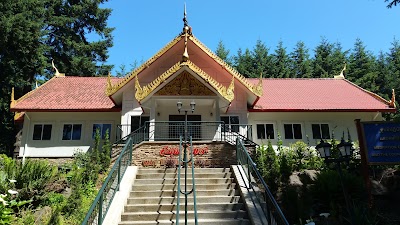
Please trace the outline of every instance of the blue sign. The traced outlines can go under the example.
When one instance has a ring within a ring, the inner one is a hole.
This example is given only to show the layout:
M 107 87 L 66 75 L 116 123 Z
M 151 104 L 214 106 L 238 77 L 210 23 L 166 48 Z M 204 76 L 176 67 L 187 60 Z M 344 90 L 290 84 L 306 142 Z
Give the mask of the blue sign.
M 369 164 L 389 164 L 400 163 L 400 123 L 388 122 L 361 122 L 366 147 L 367 159 Z

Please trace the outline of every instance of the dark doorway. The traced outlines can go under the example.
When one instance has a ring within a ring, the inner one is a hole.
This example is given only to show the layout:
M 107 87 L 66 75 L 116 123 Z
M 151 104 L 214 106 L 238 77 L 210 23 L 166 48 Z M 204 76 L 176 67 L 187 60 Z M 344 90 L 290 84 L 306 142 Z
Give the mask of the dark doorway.
M 169 115 L 169 140 L 179 140 L 180 136 L 184 137 L 184 127 L 185 115 Z M 188 121 L 188 140 L 190 136 L 192 136 L 192 140 L 200 140 L 201 138 L 201 115 L 187 115 Z

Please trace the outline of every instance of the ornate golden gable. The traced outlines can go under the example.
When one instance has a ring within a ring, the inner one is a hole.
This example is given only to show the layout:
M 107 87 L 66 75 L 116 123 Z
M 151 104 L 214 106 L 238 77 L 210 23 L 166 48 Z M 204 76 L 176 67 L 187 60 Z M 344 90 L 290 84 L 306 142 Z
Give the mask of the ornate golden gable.
M 207 83 L 211 86 L 223 97 L 230 102 L 234 99 L 234 77 L 232 77 L 231 83 L 228 88 L 224 86 L 218 82 L 209 75 L 202 70 L 189 60 L 185 62 L 179 62 L 177 63 L 158 77 L 150 83 L 142 87 L 139 82 L 139 81 L 136 75 L 135 86 L 136 92 L 135 97 L 139 102 L 148 96 L 158 87 L 171 76 L 176 72 L 183 67 L 187 67 L 194 72 L 199 76 Z
M 176 77 L 169 83 L 156 93 L 155 94 L 155 95 L 164 96 L 166 95 L 171 96 L 194 95 L 199 96 L 215 96 L 216 94 L 208 88 L 201 82 L 197 79 L 192 76 L 189 72 L 185 71 L 184 71 Z

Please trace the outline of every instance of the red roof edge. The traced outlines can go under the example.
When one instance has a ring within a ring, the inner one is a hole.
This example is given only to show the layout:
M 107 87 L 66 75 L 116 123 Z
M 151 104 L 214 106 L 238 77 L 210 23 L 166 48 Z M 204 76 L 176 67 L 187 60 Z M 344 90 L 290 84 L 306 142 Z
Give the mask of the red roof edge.
M 120 107 L 116 107 L 114 108 L 96 109 L 10 109 L 11 112 L 23 111 L 26 112 L 119 112 L 123 109 Z
M 248 109 L 249 112 L 387 112 L 394 113 L 396 112 L 396 108 L 389 108 L 387 109 Z

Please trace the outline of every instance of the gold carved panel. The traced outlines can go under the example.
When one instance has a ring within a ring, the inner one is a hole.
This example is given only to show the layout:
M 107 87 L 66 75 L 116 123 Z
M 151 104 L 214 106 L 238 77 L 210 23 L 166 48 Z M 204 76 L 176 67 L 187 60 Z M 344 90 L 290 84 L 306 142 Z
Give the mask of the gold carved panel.
M 190 74 L 189 72 L 185 71 L 184 71 L 176 77 L 169 83 L 156 93 L 155 95 L 166 96 L 164 95 L 173 96 L 189 95 L 208 96 L 215 96 L 216 94 L 207 87 L 201 82 Z

